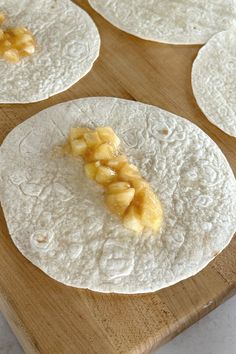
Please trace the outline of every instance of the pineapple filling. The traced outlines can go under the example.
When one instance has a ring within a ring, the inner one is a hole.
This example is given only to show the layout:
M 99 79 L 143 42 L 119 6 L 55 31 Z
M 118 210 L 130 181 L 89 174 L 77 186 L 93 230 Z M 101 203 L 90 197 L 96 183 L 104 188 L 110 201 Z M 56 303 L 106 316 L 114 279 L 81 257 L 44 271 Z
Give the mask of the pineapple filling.
M 105 202 L 109 210 L 121 218 L 125 227 L 139 233 L 145 228 L 151 229 L 156 232 L 160 229 L 163 218 L 163 211 L 159 200 L 149 185 L 141 176 L 136 166 L 129 164 L 126 156 L 120 153 L 120 140 L 110 127 L 100 127 L 93 130 L 86 128 L 71 128 L 68 141 L 64 148 L 64 151 L 73 155 L 83 157 L 85 164 L 84 168 L 87 177 L 102 185 L 105 189 Z
M 16 27 L 12 28 L 8 28 L 4 30 L 0 27 L 0 57 L 8 62 L 12 63 L 16 63 L 20 61 L 24 57 L 32 55 L 35 51 L 36 43 L 34 37 L 30 31 L 23 27 Z M 5 14 L 2 12 L 0 12 L 0 25 L 2 25 L 5 20 Z

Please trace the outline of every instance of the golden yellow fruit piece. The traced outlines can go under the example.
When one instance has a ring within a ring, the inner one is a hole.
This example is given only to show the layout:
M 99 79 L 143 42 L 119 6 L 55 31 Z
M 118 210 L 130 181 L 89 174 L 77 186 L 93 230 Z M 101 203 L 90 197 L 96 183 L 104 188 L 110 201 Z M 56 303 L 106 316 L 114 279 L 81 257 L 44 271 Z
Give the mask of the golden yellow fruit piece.
M 100 137 L 102 142 L 104 143 L 108 143 L 112 144 L 115 148 L 119 148 L 118 147 L 120 143 L 120 140 L 116 135 L 111 127 L 98 127 L 96 130 L 98 133 Z
M 118 156 L 113 158 L 114 159 L 109 160 L 106 162 L 107 166 L 108 166 L 117 171 L 120 170 L 121 167 L 126 163 L 127 163 L 127 159 L 126 156 L 122 155 Z
M 15 27 L 13 28 L 9 28 L 5 30 L 0 30 L 0 54 L 2 58 L 9 62 L 13 63 L 17 63 L 23 57 L 31 55 L 35 52 L 36 44 L 32 33 L 23 27 Z M 0 12 L 0 23 L 2 17 Z
M 85 162 L 85 172 L 88 178 L 92 179 L 105 187 L 105 203 L 111 212 L 122 217 L 124 226 L 129 229 L 137 233 L 141 233 L 145 227 L 153 230 L 156 232 L 160 229 L 163 219 L 163 211 L 159 200 L 148 183 L 141 176 L 137 167 L 128 163 L 126 155 L 119 155 L 118 149 L 120 141 L 113 131 L 110 127 L 103 127 L 92 130 L 85 128 L 71 128 L 68 144 L 71 146 L 73 156 L 82 156 Z
M 105 201 L 107 206 L 111 212 L 120 216 L 124 214 L 126 210 L 129 206 L 133 199 L 135 192 L 136 191 L 132 188 L 130 188 L 126 190 L 118 193 L 108 194 L 106 196 Z
M 85 164 L 85 172 L 88 178 L 92 179 L 94 180 L 96 176 L 98 169 L 99 165 L 100 167 L 100 162 L 98 161 L 96 162 L 94 162 Z
M 24 47 L 22 51 L 23 52 L 22 54 L 30 55 L 34 54 L 35 50 L 35 46 L 33 44 L 29 44 L 25 46 Z
M 109 160 L 113 158 L 114 156 L 114 149 L 111 145 L 107 143 L 104 143 L 97 147 L 94 153 L 94 159 L 97 160 Z
M 102 142 L 100 138 L 98 133 L 96 131 L 94 132 L 91 131 L 91 132 L 84 133 L 84 136 L 83 136 L 89 148 L 95 148 L 100 145 L 102 144 Z
M 71 128 L 69 138 L 70 141 L 72 141 L 76 139 L 78 139 L 82 137 L 83 137 L 84 133 L 89 132 L 90 130 L 90 129 L 82 127 L 80 128 Z
M 127 182 L 132 182 L 136 179 L 141 179 L 141 177 L 140 175 L 137 167 L 131 164 L 126 163 L 126 164 L 122 166 L 119 172 L 119 176 L 120 180 L 129 181 Z
M 19 62 L 20 58 L 18 50 L 14 49 L 7 49 L 9 50 L 5 50 L 3 55 L 3 59 L 7 61 L 12 63 L 16 63 Z
M 139 179 L 133 179 L 132 181 L 132 185 L 135 189 L 136 193 L 139 193 L 141 190 L 146 189 L 150 189 L 150 188 L 149 184 L 145 180 L 141 178 L 142 179 L 137 178 Z
M 32 37 L 29 33 L 25 33 L 21 35 L 16 38 L 15 39 L 15 46 L 20 46 L 24 44 L 31 43 L 32 43 Z
M 116 175 L 115 171 L 114 171 L 108 167 L 104 166 L 99 166 L 97 170 L 97 173 L 95 178 L 97 182 L 97 183 L 102 184 L 104 185 L 109 184 L 113 181 L 116 176 Z
M 77 139 L 72 141 L 71 144 L 72 154 L 75 156 L 80 156 L 84 155 L 87 149 L 87 145 L 84 139 L 80 138 L 82 139 Z
M 123 218 L 123 223 L 125 227 L 137 233 L 141 233 L 142 232 L 144 227 L 140 219 L 140 217 L 135 207 L 136 206 L 131 205 L 128 209 Z
M 151 189 L 143 189 L 134 199 L 134 203 L 136 206 L 138 210 L 142 224 L 146 227 L 153 229 L 154 231 L 158 231 L 159 230 L 163 220 L 163 213 L 160 201 L 159 200 L 155 194 Z
M 110 194 L 114 193 L 118 193 L 125 190 L 130 188 L 131 187 L 129 183 L 127 182 L 120 181 L 112 183 L 107 186 L 107 193 Z
M 10 49 L 12 45 L 10 41 L 8 39 L 5 39 L 2 44 L 3 49 Z M 4 37 L 6 38 L 6 36 Z
M 87 162 L 95 162 L 96 160 L 94 157 L 94 151 L 91 149 L 87 149 L 86 153 L 83 155 L 83 159 Z
M 13 27 L 15 28 L 10 28 L 6 31 L 9 31 L 7 32 L 15 35 L 15 36 L 19 36 L 19 37 L 27 33 L 30 34 L 30 37 L 28 38 L 32 39 L 32 36 L 28 30 L 24 27 Z

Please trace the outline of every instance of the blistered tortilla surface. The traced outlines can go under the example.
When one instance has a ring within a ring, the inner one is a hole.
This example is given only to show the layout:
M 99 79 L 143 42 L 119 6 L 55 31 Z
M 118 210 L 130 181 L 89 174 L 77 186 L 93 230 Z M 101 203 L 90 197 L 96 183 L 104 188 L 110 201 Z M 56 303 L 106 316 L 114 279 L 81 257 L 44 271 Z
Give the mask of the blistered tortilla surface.
M 229 135 L 236 137 L 236 27 L 226 31 L 220 32 L 210 39 L 208 43 L 200 50 L 197 57 L 194 62 L 192 70 L 192 85 L 194 95 L 199 106 L 208 119 L 215 125 Z
M 1 147 L 1 182 L 0 196 L 9 231 L 13 241 L 22 254 L 51 277 L 65 284 L 105 292 L 132 293 L 151 292 L 175 283 L 196 273 L 208 264 L 229 242 L 236 228 L 236 183 L 231 169 L 223 154 L 214 142 L 201 130 L 187 120 L 153 106 L 116 98 L 97 98 L 80 99 L 54 106 L 40 112 L 16 127 L 6 138 Z M 135 164 L 160 198 L 164 211 L 164 224 L 160 233 L 155 235 L 148 231 L 139 236 L 124 228 L 119 218 L 109 212 L 104 203 L 103 188 L 85 176 L 82 159 L 68 156 L 61 156 L 54 147 L 66 143 L 70 127 L 85 126 L 93 128 L 97 126 L 111 126 L 123 142 L 123 149 L 130 161 Z
M 229 28 L 232 24 L 236 23 L 236 0 L 164 0 L 92 0 L 88 0 L 92 7 L 114 25 L 119 28 L 127 32 L 142 38 L 166 43 L 181 44 L 197 44 L 204 43 L 213 35 L 218 32 Z
M 37 43 L 36 52 L 30 57 L 22 59 L 18 64 L 10 64 L 0 59 L 0 103 L 26 103 L 39 101 L 66 90 L 84 76 L 91 69 L 94 62 L 99 55 L 100 39 L 97 29 L 94 23 L 87 13 L 71 1 L 67 0 L 0 0 L 0 10 L 5 12 L 7 16 L 5 26 L 9 27 L 22 26 L 32 31 Z

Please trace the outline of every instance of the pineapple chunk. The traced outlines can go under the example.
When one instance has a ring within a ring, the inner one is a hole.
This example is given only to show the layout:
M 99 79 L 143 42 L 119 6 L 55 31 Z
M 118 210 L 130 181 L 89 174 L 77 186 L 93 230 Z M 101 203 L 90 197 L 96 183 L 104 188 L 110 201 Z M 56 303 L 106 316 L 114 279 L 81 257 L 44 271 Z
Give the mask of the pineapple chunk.
M 15 40 L 15 44 L 16 46 L 20 46 L 20 45 L 28 43 L 32 43 L 32 35 L 28 33 L 23 34 L 19 35 L 17 39 Z
M 26 29 L 27 28 L 21 27 L 15 27 L 13 28 L 9 28 L 5 30 L 0 29 L 0 57 L 11 63 L 15 63 L 19 62 L 22 57 L 31 55 L 35 52 L 36 44 L 35 40 L 31 32 Z M 0 11 L 0 25 L 4 21 L 5 15 Z
M 94 158 L 94 151 L 90 149 L 87 149 L 87 150 L 83 157 L 86 162 L 93 162 L 97 160 Z
M 112 168 L 117 171 L 118 169 L 119 171 L 121 167 L 126 163 L 127 163 L 127 158 L 123 155 L 115 157 L 112 159 L 107 161 L 107 166 L 111 167 Z
M 114 171 L 108 167 L 104 166 L 99 166 L 97 170 L 97 173 L 95 178 L 97 182 L 97 183 L 107 185 L 105 184 L 110 184 L 114 179 L 116 176 L 116 175 L 115 171 Z
M 141 221 L 143 225 L 154 230 L 154 231 L 158 231 L 159 230 L 162 223 L 163 217 L 163 213 L 160 201 L 159 200 L 153 191 L 149 188 L 150 189 L 145 189 L 140 192 L 136 197 L 134 200 L 134 204 L 136 205 L 139 212 L 140 218 Z
M 140 219 L 140 217 L 134 205 L 131 205 L 128 209 L 123 218 L 123 223 L 125 227 L 137 233 L 141 233 L 142 232 L 144 227 Z
M 20 58 L 19 53 L 17 49 L 8 49 L 7 51 L 6 49 L 3 55 L 3 59 L 4 59 L 9 62 L 14 63 L 15 63 L 19 62 Z
M 133 180 L 132 181 L 132 187 L 135 188 L 136 193 L 138 193 L 144 189 L 150 189 L 150 187 L 148 183 L 143 179 L 135 179 Z
M 5 50 L 3 49 L 7 50 L 5 49 L 10 49 L 11 45 L 12 46 L 11 42 L 7 39 L 5 40 L 4 41 L 2 45 L 3 51 Z M 6 39 L 6 34 L 5 37 Z
M 89 148 L 96 148 L 94 147 L 98 146 L 102 144 L 102 142 L 97 132 L 88 132 L 84 134 L 84 138 Z
M 84 167 L 86 175 L 87 175 L 87 177 L 94 180 L 96 176 L 98 169 L 99 165 L 100 167 L 100 162 L 98 161 L 96 162 L 94 162 L 85 164 L 85 167 Z
M 109 160 L 113 158 L 114 158 L 114 148 L 110 145 L 107 143 L 103 143 L 95 150 L 94 155 L 95 160 Z
M 10 33 L 14 34 L 16 36 L 20 36 L 28 32 L 28 30 L 24 27 L 14 27 L 16 28 L 11 28 L 7 31 Z M 31 35 L 30 38 L 31 39 L 32 39 Z
M 107 206 L 111 212 L 120 216 L 124 214 L 127 208 L 128 208 L 134 197 L 135 191 L 133 188 L 130 188 L 126 190 L 118 193 L 108 194 L 107 193 L 105 201 Z
M 120 140 L 116 135 L 111 127 L 98 127 L 96 130 L 98 133 L 103 143 L 108 143 L 112 144 L 115 148 L 119 148 L 118 147 L 120 143 Z
M 70 132 L 69 139 L 71 142 L 76 139 L 82 138 L 84 134 L 90 131 L 90 129 L 83 127 L 81 128 L 71 128 Z
M 71 145 L 72 153 L 74 156 L 81 156 L 85 154 L 87 149 L 87 145 L 84 139 L 78 139 L 71 141 Z
M 25 56 L 34 54 L 35 50 L 35 46 L 33 44 L 29 44 L 27 45 L 23 48 L 23 52 L 21 52 L 21 55 L 25 55 Z
M 122 166 L 119 172 L 119 175 L 120 179 L 125 181 L 132 182 L 136 179 L 141 179 L 141 177 L 137 168 L 137 167 L 131 164 L 126 163 L 124 166 Z
M 124 182 L 118 181 L 120 182 L 116 182 L 109 184 L 109 186 L 107 188 L 107 193 L 109 194 L 118 193 L 122 191 L 126 190 L 131 187 L 129 183 L 128 182 Z

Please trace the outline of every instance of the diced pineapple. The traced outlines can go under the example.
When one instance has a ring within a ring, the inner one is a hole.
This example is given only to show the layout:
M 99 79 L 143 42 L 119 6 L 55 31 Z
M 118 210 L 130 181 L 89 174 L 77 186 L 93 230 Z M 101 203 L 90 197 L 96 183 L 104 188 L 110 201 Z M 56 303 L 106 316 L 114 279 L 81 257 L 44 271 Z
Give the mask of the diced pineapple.
M 98 169 L 99 165 L 100 167 L 100 162 L 98 161 L 96 162 L 94 162 L 85 164 L 84 168 L 85 170 L 85 174 L 86 172 L 87 177 L 94 180 L 96 176 Z
M 35 51 L 35 46 L 32 44 L 28 44 L 30 45 L 26 45 L 23 49 L 23 53 L 22 53 L 23 55 L 27 54 L 28 55 L 32 55 Z
M 147 188 L 148 189 L 150 188 L 148 183 L 143 179 L 136 179 L 132 180 L 132 185 L 135 189 L 136 193 L 138 193 L 142 190 Z
M 4 59 L 9 62 L 15 63 L 19 62 L 22 57 L 31 55 L 35 52 L 36 44 L 32 33 L 23 27 L 12 27 L 14 28 L 9 28 L 5 30 L 0 29 L 0 57 Z M 0 24 L 4 19 L 4 14 L 0 11 Z
M 119 215 L 123 215 L 127 208 L 128 208 L 134 197 L 135 191 L 133 188 L 130 188 L 126 190 L 118 193 L 108 194 L 107 193 L 105 201 L 107 206 L 112 213 Z
M 111 128 L 106 127 L 104 128 L 97 128 L 95 132 L 85 128 L 73 128 L 70 133 L 68 144 L 71 148 L 73 156 L 82 156 L 85 162 L 85 172 L 87 176 L 103 186 L 106 190 L 105 199 L 106 204 L 112 213 L 121 216 L 125 227 L 140 234 L 146 226 L 155 231 L 159 231 L 163 218 L 163 211 L 159 200 L 147 182 L 141 177 L 137 167 L 128 163 L 126 156 L 119 155 L 118 146 L 120 142 Z M 69 148 L 66 145 L 65 149 Z
M 136 204 L 139 211 L 141 221 L 143 225 L 154 230 L 154 231 L 158 231 L 159 230 L 162 223 L 163 217 L 163 212 L 160 201 L 159 200 L 155 194 L 151 189 L 144 189 L 138 194 L 136 198 L 134 198 L 134 204 Z
M 95 148 L 100 145 L 102 144 L 102 142 L 100 138 L 98 133 L 96 132 L 91 132 L 93 131 L 89 132 L 88 132 L 84 134 L 84 138 L 89 148 Z
M 9 62 L 14 63 L 15 63 L 19 62 L 20 58 L 18 50 L 14 49 L 8 49 L 7 51 L 6 49 L 3 55 L 3 59 L 4 59 Z
M 109 143 L 111 144 L 117 149 L 120 143 L 120 140 L 116 135 L 111 127 L 98 127 L 96 130 L 98 133 L 103 143 Z
M 126 163 L 124 166 L 123 165 L 119 171 L 119 175 L 120 179 L 125 181 L 132 182 L 136 179 L 141 179 L 141 177 L 137 168 L 137 167 L 131 164 Z
M 5 47 L 6 49 L 11 47 L 12 44 L 11 43 L 7 38 L 6 41 L 5 39 L 2 45 L 4 49 Z M 5 37 L 6 39 L 6 36 Z
M 123 223 L 125 227 L 129 229 L 138 233 L 140 233 L 142 232 L 144 227 L 142 223 L 134 205 L 131 205 L 128 209 L 123 218 Z
M 94 151 L 91 149 L 87 149 L 85 155 L 84 153 L 83 157 L 86 162 L 93 162 L 97 160 L 94 158 Z
M 119 182 L 115 182 L 108 185 L 110 186 L 107 186 L 107 193 L 110 194 L 114 193 L 118 193 L 127 189 L 131 187 L 129 183 L 128 182 L 124 182 L 120 181 Z
M 27 43 L 32 43 L 32 35 L 28 33 L 24 33 L 24 34 L 19 35 L 15 41 L 15 45 L 17 46 Z
M 113 181 L 116 176 L 116 175 L 115 171 L 114 171 L 108 167 L 104 166 L 99 166 L 97 170 L 97 173 L 95 178 L 97 182 L 97 183 L 102 184 L 104 185 L 109 184 Z
M 11 28 L 7 31 L 10 33 L 14 34 L 16 36 L 21 36 L 28 32 L 29 34 L 29 31 L 24 27 L 13 27 L 15 28 Z M 32 34 L 30 38 L 31 40 L 32 38 Z
M 126 163 L 127 163 L 127 159 L 126 156 L 122 155 L 116 157 L 111 160 L 107 161 L 107 166 L 111 167 L 112 168 L 117 171 L 120 170 L 121 167 Z
M 162 224 L 163 218 L 162 211 L 160 215 L 160 213 L 153 209 L 148 208 L 148 207 L 144 206 L 143 208 L 143 212 L 141 216 L 141 220 L 144 226 L 145 226 L 157 232 L 160 228 Z
M 102 144 L 96 148 L 95 153 L 94 151 L 94 156 L 95 160 L 109 160 L 113 158 L 114 158 L 114 148 L 110 145 L 108 143 L 104 143 Z
M 82 137 L 83 137 L 84 134 L 90 131 L 90 129 L 82 127 L 83 128 L 71 128 L 70 132 L 70 136 L 69 137 L 70 141 L 72 141 L 76 139 L 78 139 Z
M 81 156 L 85 154 L 87 149 L 87 145 L 84 139 L 80 138 L 82 139 L 78 139 L 71 141 L 71 145 L 72 153 L 74 156 Z

